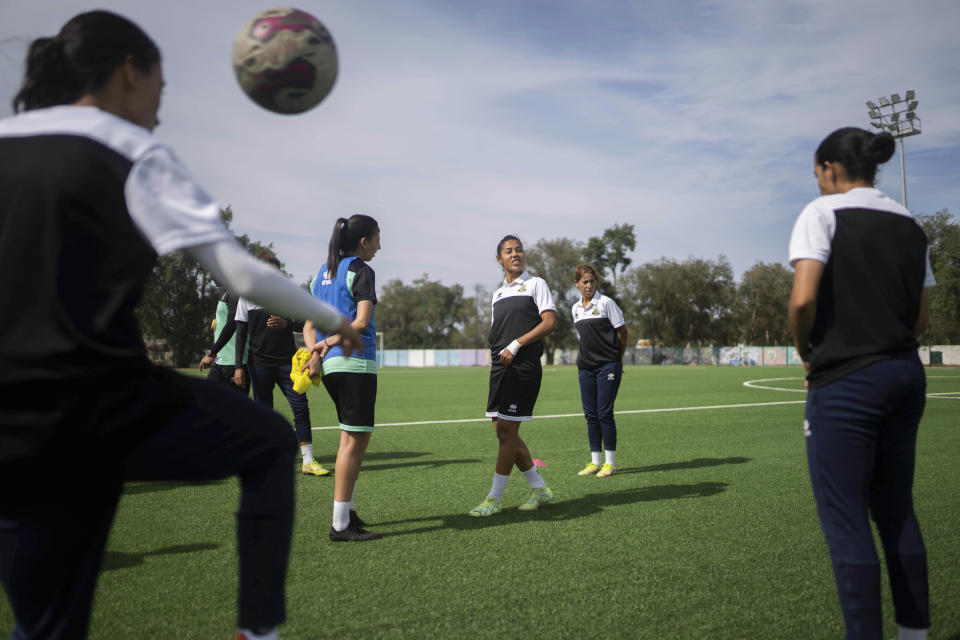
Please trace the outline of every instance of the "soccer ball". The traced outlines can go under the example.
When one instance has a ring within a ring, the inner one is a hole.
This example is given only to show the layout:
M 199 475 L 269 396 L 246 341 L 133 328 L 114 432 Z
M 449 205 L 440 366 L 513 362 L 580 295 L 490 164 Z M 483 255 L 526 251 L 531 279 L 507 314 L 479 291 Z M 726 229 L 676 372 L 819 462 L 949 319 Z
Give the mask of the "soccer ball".
M 296 114 L 305 112 L 320 103 L 330 91 L 336 79 L 338 68 L 338 58 L 332 37 L 321 22 L 306 12 L 292 8 L 276 8 L 263 11 L 255 16 L 244 25 L 235 37 L 232 57 L 235 74 L 242 89 L 250 99 L 265 109 L 282 114 Z

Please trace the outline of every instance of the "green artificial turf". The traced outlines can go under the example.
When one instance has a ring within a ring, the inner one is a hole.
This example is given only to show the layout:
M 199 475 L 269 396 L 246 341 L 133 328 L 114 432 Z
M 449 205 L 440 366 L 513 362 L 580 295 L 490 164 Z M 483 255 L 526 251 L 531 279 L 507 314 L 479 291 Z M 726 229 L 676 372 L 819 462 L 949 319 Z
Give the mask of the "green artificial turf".
M 844 632 L 826 547 L 816 517 L 806 469 L 801 404 L 766 404 L 804 400 L 798 368 L 676 367 L 627 367 L 619 396 L 617 474 L 607 479 L 576 476 L 589 458 L 575 367 L 546 367 L 536 414 L 542 417 L 520 427 L 533 455 L 547 462 L 541 471 L 558 500 L 532 513 L 515 509 L 529 494 L 523 476 L 514 472 L 504 496 L 504 512 L 495 517 L 474 519 L 466 515 L 489 491 L 497 443 L 489 421 L 380 426 L 373 435 L 355 493 L 358 512 L 384 539 L 364 544 L 329 543 L 333 478 L 297 476 L 297 521 L 288 578 L 288 622 L 280 630 L 286 639 L 343 638 L 839 638 Z M 233 514 L 239 497 L 235 478 L 204 486 L 174 483 L 130 484 L 125 491 L 109 543 L 91 626 L 90 638 L 230 638 L 236 619 L 236 558 Z M 960 475 L 957 471 L 960 370 L 928 369 L 929 392 L 955 395 L 929 399 L 919 438 L 915 492 L 917 511 L 928 549 L 933 624 L 931 639 L 960 636 Z M 481 368 L 385 369 L 380 375 L 377 424 L 483 418 L 488 370 Z M 314 451 L 322 464 L 332 468 L 340 433 L 335 429 L 314 430 Z M 314 427 L 336 426 L 336 414 L 321 388 L 309 392 Z M 885 634 L 895 636 L 892 605 L 884 582 Z M 0 632 L 9 632 L 12 616 L 6 601 L 0 602 Z M 757 384 L 784 390 L 746 388 L 743 381 L 782 378 Z M 274 405 L 289 418 L 289 406 L 278 392 Z M 758 405 L 730 408 L 666 411 L 719 405 Z

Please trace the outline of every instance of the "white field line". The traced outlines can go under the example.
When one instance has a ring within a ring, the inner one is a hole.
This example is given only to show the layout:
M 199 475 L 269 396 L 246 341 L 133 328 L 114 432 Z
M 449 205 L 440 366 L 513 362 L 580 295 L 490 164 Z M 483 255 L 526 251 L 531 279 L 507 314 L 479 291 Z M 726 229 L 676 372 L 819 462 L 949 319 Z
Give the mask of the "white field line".
M 775 378 L 751 380 L 743 383 L 743 386 L 750 388 L 768 390 L 793 392 L 806 393 L 806 389 L 793 389 L 760 385 L 755 383 L 768 382 L 802 380 L 805 378 L 788 377 L 786 378 Z
M 721 405 L 682 407 L 651 409 L 615 411 L 615 415 L 624 415 L 725 409 L 800 404 L 804 404 L 806 400 L 783 401 Z M 385 423 L 376 424 L 377 427 L 458 424 L 482 422 L 489 422 L 490 418 L 474 418 L 420 421 Z M 806 390 L 789 389 L 765 386 L 754 384 L 761 382 L 769 382 L 789 380 L 800 380 L 804 378 L 776 378 L 752 380 L 744 382 L 743 386 L 756 389 L 806 393 Z M 536 416 L 537 420 L 581 417 L 582 413 Z M 931 398 L 955 399 L 960 400 L 956 395 L 960 392 L 926 394 Z M 339 425 L 331 426 L 310 427 L 315 431 L 340 429 Z M 941 377 L 956 377 L 954 376 L 937 376 Z
M 804 400 L 797 401 L 786 401 L 724 405 L 682 407 L 635 410 L 615 411 L 615 415 L 641 414 L 723 409 L 797 404 L 804 404 Z M 384 423 L 377 424 L 376 427 L 397 426 L 405 426 L 466 423 L 477 422 L 490 422 L 491 418 L 475 418 L 471 419 L 437 420 L 406 422 Z M 560 414 L 540 416 L 536 416 L 536 420 L 563 418 L 582 417 L 582 412 L 572 414 Z M 339 429 L 339 426 L 325 426 L 321 427 L 312 427 L 312 430 L 326 430 Z
M 806 389 L 793 389 L 761 385 L 755 383 L 794 380 L 803 380 L 803 378 L 772 378 L 768 379 L 760 379 L 743 382 L 743 386 L 755 389 L 780 391 L 806 393 Z M 926 393 L 927 398 L 954 399 L 960 399 L 960 390 L 953 392 L 948 392 Z M 960 379 L 960 376 L 927 376 L 927 378 L 947 378 Z

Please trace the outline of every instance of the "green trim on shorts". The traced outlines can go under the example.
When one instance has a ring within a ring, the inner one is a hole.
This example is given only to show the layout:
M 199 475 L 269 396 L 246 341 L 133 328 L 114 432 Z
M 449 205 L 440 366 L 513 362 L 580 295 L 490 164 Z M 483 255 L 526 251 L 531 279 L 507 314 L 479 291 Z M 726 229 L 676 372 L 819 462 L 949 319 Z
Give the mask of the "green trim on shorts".
M 377 365 L 376 361 L 353 357 L 341 356 L 334 356 L 323 361 L 322 368 L 324 374 L 341 373 L 346 373 L 377 374 Z
M 341 430 L 351 432 L 370 432 L 374 431 L 374 426 L 361 426 L 345 425 L 341 423 L 339 426 Z

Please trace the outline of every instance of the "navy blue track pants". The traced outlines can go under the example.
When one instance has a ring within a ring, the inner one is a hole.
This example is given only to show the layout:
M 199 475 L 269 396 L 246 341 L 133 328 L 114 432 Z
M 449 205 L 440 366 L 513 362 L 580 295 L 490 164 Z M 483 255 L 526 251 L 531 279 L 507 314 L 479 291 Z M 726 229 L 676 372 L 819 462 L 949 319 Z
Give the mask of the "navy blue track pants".
M 809 391 L 804 426 L 809 471 L 820 522 L 829 549 L 848 639 L 882 639 L 880 580 L 880 567 L 869 520 L 872 515 L 880 536 L 887 564 L 897 623 L 910 628 L 930 627 L 925 549 L 913 506 L 912 492 L 918 427 L 925 405 L 925 373 L 915 350 L 862 368 L 838 381 Z
M 623 371 L 621 362 L 609 362 L 593 369 L 579 369 L 579 377 L 582 405 L 587 425 L 589 446 L 592 453 L 606 449 L 615 452 L 617 435 L 614 415 L 614 406 Z

